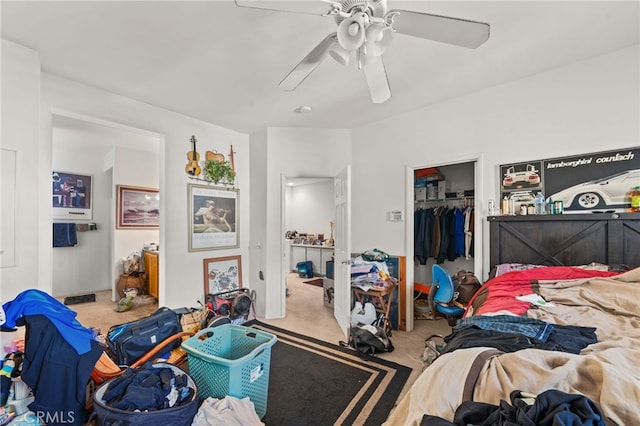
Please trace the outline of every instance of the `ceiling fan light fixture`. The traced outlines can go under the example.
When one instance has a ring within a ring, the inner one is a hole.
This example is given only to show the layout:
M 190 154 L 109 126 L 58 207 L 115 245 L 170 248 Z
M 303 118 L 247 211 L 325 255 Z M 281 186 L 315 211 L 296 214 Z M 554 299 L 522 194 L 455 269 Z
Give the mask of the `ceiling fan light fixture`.
M 356 14 L 342 21 L 338 28 L 337 35 L 337 39 L 340 45 L 346 50 L 351 51 L 358 49 L 365 41 L 365 24 L 366 14 Z
M 375 56 L 381 56 L 390 45 L 393 40 L 393 32 L 392 28 L 378 23 L 373 23 L 367 27 L 364 48 L 365 46 L 366 55 Z

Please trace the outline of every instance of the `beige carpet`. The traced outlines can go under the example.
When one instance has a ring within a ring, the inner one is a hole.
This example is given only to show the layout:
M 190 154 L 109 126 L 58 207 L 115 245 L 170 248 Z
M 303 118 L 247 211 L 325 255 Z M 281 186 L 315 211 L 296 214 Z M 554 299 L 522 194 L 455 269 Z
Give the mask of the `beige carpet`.
M 299 278 L 297 273 L 289 273 L 287 277 L 288 294 L 286 308 L 286 318 L 280 319 L 260 319 L 260 321 L 335 344 L 347 338 L 342 333 L 333 315 L 333 309 L 325 306 L 323 302 L 323 288 L 302 283 L 306 278 Z M 423 351 L 425 337 L 435 333 L 445 335 L 450 334 L 451 328 L 445 319 L 434 320 L 415 320 L 413 332 L 406 332 L 394 330 L 391 339 L 395 348 L 394 352 L 379 355 L 379 357 L 412 368 L 412 372 L 400 398 L 423 370 L 423 365 L 420 358 Z
M 92 327 L 100 329 L 104 335 L 111 326 L 128 322 L 147 316 L 156 310 L 158 307 L 157 301 L 148 297 L 138 298 L 138 301 L 131 310 L 123 312 L 116 312 L 117 303 L 111 301 L 112 290 L 96 292 L 96 302 L 90 302 L 66 305 L 77 313 L 77 318 L 80 323 L 86 327 Z M 65 298 L 59 298 L 61 302 Z M 141 305 L 140 302 L 146 302 Z M 149 304 L 148 301 L 154 302 Z
M 323 302 L 323 288 L 302 283 L 306 279 L 298 277 L 297 273 L 287 274 L 288 294 L 286 304 L 287 318 L 279 319 L 270 319 L 258 318 L 260 321 L 334 344 L 346 339 L 333 316 L 333 308 L 326 307 Z M 420 359 L 424 346 L 424 338 L 435 333 L 446 335 L 452 331 L 445 319 L 434 320 L 416 320 L 413 332 L 394 331 L 391 339 L 395 348 L 394 352 L 379 355 L 379 357 L 411 368 L 412 372 L 400 397 L 400 399 L 422 371 L 423 365 Z M 136 306 L 130 311 L 119 313 L 114 311 L 116 304 L 110 301 L 111 291 L 96 292 L 96 302 L 69 305 L 70 308 L 77 312 L 77 318 L 83 326 L 99 328 L 104 334 L 113 325 L 126 322 L 148 315 L 158 308 L 157 304 Z

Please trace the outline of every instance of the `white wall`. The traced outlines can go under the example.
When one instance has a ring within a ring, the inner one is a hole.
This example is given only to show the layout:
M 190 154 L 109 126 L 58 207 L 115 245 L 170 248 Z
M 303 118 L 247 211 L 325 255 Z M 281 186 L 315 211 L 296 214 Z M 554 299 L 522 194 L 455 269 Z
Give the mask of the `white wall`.
M 49 248 L 52 243 L 50 219 L 43 228 L 39 220 L 40 213 L 38 200 L 45 194 L 39 186 L 44 181 L 52 179 L 49 173 L 42 173 L 42 163 L 38 149 L 39 121 L 40 62 L 38 55 L 33 51 L 24 49 L 17 45 L 2 40 L 1 49 L 2 54 L 1 69 L 1 136 L 0 140 L 2 151 L 11 151 L 11 155 L 15 157 L 15 173 L 14 188 L 3 189 L 4 181 L 0 182 L 0 198 L 3 204 L 1 212 L 11 211 L 13 216 L 3 215 L 0 220 L 14 220 L 13 228 L 14 232 L 8 242 L 0 234 L 1 250 L 8 250 L 11 258 L 0 270 L 0 299 L 2 303 L 12 299 L 25 288 L 42 288 L 39 281 L 42 271 L 38 268 L 41 250 L 41 238 L 48 242 Z M 0 340 L 3 346 L 16 337 L 12 333 L 0 333 Z M 14 192 L 15 196 L 11 205 L 4 205 L 6 191 Z
M 24 288 L 40 288 L 38 267 L 42 235 L 48 235 L 49 251 L 51 246 L 51 219 L 42 225 L 39 219 L 41 213 L 38 201 L 42 196 L 43 192 L 40 186 L 42 179 L 48 179 L 50 185 L 50 173 L 43 172 L 38 148 L 39 124 L 40 62 L 36 52 L 21 47 L 13 43 L 2 40 L 1 97 L 1 146 L 3 150 L 12 150 L 16 156 L 15 205 L 10 207 L 3 204 L 3 210 L 8 207 L 14 209 L 15 227 L 14 262 L 9 266 L 1 269 L 0 280 L 0 297 L 2 301 L 11 300 Z
M 256 311 L 258 315 L 264 316 L 267 309 L 267 291 L 266 280 L 270 277 L 272 283 L 277 282 L 276 269 L 267 271 L 267 253 L 264 249 L 267 239 L 267 217 L 266 210 L 268 190 L 267 171 L 268 143 L 266 130 L 252 135 L 250 141 L 250 164 L 251 174 L 250 179 L 251 195 L 250 204 L 251 208 L 250 217 L 250 224 L 251 234 L 249 244 L 249 274 L 243 274 L 243 282 L 248 277 L 250 285 L 256 292 Z M 262 271 L 262 279 L 259 277 Z
M 330 235 L 330 226 L 329 222 L 334 219 L 335 215 L 333 179 L 327 179 L 323 181 L 287 187 L 285 230 L 295 230 L 303 233 L 322 234 L 328 239 Z
M 489 260 L 486 215 L 486 205 L 489 198 L 498 199 L 498 164 L 637 146 L 640 140 L 640 66 L 639 45 L 632 47 L 428 107 L 354 130 L 353 151 L 359 153 L 353 157 L 353 215 L 354 219 L 352 239 L 354 252 L 377 246 L 382 240 L 390 253 L 406 254 L 405 223 L 385 222 L 384 210 L 406 209 L 407 203 L 405 166 L 424 166 L 455 162 L 459 158 L 480 153 L 483 164 L 478 184 L 484 189 L 483 195 L 476 199 L 477 214 L 481 214 L 483 229 L 476 230 L 476 236 L 484 237 L 482 253 L 485 279 Z M 379 201 L 372 202 L 372 187 Z
M 123 147 L 115 147 L 115 160 L 113 170 L 113 193 L 111 197 L 112 205 L 111 211 L 115 212 L 117 208 L 117 185 L 122 185 L 156 189 L 159 189 L 159 157 L 157 152 L 142 151 Z M 134 252 L 140 253 L 145 243 L 155 242 L 159 244 L 159 229 L 117 229 L 113 222 L 113 255 L 115 260 L 112 264 L 114 268 L 113 275 L 114 300 L 121 298 L 123 294 L 116 294 L 115 289 L 119 276 L 124 272 L 122 260 Z

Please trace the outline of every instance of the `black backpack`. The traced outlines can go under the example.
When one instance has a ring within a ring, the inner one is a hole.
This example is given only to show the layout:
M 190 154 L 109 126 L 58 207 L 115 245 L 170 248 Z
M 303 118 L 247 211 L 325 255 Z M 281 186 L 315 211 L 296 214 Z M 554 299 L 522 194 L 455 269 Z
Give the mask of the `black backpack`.
M 382 327 L 371 325 L 358 325 L 350 328 L 349 342 L 340 342 L 340 345 L 344 347 L 350 347 L 355 350 L 363 360 L 368 360 L 373 355 L 378 353 L 391 352 L 394 350 L 394 346 Z M 375 329 L 375 333 L 371 331 Z

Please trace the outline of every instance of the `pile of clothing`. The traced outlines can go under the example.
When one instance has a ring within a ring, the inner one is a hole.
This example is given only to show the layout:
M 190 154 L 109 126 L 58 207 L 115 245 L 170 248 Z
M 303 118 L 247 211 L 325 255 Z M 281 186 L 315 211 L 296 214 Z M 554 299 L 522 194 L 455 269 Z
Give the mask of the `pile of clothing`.
M 504 400 L 498 405 L 474 401 L 465 401 L 457 409 L 452 422 L 437 416 L 425 415 L 419 425 L 423 426 L 497 426 L 508 425 L 537 426 L 578 425 L 593 426 L 606 426 L 606 421 L 600 407 L 592 400 L 581 394 L 569 394 L 553 388 L 536 395 L 516 390 L 510 393 L 511 404 Z
M 172 368 L 166 367 L 155 367 L 149 362 L 143 367 L 138 369 L 127 368 L 120 376 L 110 381 L 102 398 L 106 405 L 113 408 L 129 411 L 152 411 L 180 406 L 193 400 L 195 390 L 188 386 L 187 374 L 176 374 Z

